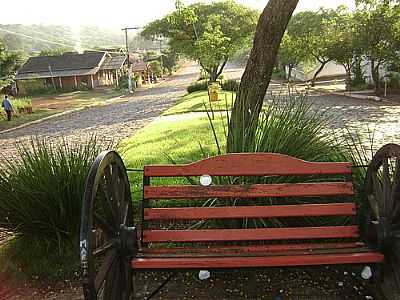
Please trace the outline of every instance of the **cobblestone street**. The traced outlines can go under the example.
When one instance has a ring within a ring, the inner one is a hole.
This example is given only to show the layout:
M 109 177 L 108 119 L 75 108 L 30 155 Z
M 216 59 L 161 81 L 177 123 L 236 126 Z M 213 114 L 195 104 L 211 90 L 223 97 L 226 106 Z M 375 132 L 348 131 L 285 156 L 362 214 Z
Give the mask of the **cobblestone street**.
M 0 152 L 7 157 L 13 157 L 16 153 L 15 143 L 29 141 L 32 135 L 44 138 L 55 138 L 63 136 L 70 142 L 80 142 L 86 139 L 93 134 L 106 143 L 112 140 L 117 143 L 122 139 L 131 135 L 136 131 L 152 120 L 165 110 L 174 104 L 182 95 L 186 93 L 186 87 L 197 78 L 199 71 L 197 65 L 193 64 L 183 67 L 180 72 L 154 87 L 137 91 L 125 102 L 96 107 L 83 110 L 48 120 L 6 133 L 0 134 Z

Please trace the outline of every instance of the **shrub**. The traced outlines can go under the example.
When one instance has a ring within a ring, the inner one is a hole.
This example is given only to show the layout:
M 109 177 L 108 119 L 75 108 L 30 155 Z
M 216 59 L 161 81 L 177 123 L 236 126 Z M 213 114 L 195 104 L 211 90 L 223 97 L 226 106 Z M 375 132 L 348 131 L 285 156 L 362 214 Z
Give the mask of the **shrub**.
M 239 88 L 240 82 L 239 82 L 235 80 L 227 80 L 222 82 L 222 89 L 226 91 L 228 91 L 237 92 Z
M 195 82 L 188 86 L 187 91 L 188 93 L 192 93 L 198 91 L 204 91 L 208 89 L 208 84 L 207 80 L 205 80 L 201 81 Z
M 104 148 L 93 135 L 87 143 L 71 145 L 64 140 L 50 141 L 38 138 L 32 139 L 30 145 L 18 145 L 19 160 L 9 160 L 4 159 L 0 171 L 0 227 L 15 234 L 20 243 L 24 244 L 28 241 L 36 240 L 35 248 L 45 253 L 44 249 L 50 249 L 61 259 L 66 249 L 70 249 L 72 244 L 77 247 L 78 243 L 81 203 L 86 178 L 89 168 L 96 157 Z
M 12 99 L 11 102 L 16 113 L 20 113 L 26 111 L 30 108 L 31 110 L 32 106 L 32 102 L 30 98 L 24 97 L 25 98 Z
M 400 75 L 398 74 L 393 74 L 393 75 L 389 77 L 388 86 L 390 88 L 395 89 L 399 89 L 400 87 Z

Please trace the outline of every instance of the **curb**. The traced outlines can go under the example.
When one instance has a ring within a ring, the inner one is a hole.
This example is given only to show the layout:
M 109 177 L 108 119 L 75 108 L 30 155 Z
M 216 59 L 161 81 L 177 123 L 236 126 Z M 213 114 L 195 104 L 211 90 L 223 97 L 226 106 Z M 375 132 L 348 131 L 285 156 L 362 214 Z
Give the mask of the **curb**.
M 66 115 L 86 109 L 89 109 L 95 107 L 102 106 L 106 106 L 116 103 L 112 101 L 119 99 L 121 99 L 126 95 L 121 95 L 123 96 L 118 96 L 107 100 L 106 99 L 104 104 L 100 105 L 87 106 L 81 107 L 74 109 L 69 110 L 58 113 L 26 123 L 19 125 L 19 126 L 0 131 L 0 135 L 14 131 L 26 127 L 43 122 L 48 120 Z M 129 100 L 125 100 L 123 101 L 117 102 L 117 103 L 130 101 Z
M 311 91 L 321 92 L 322 93 L 340 96 L 361 100 L 367 100 L 377 102 L 384 102 L 394 104 L 399 104 L 397 103 L 382 97 L 366 95 L 355 94 L 351 92 L 341 92 L 329 91 L 322 89 L 314 88 L 310 88 Z

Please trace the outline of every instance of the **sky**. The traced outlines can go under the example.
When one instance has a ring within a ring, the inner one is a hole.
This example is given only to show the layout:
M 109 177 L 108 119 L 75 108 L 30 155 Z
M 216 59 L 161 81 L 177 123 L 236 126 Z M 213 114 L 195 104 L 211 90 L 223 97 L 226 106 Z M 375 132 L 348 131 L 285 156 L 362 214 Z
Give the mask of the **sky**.
M 1 1 L 2 12 L 0 15 L 0 24 L 43 24 L 66 25 L 77 27 L 81 25 L 92 25 L 112 29 L 119 29 L 125 27 L 130 27 L 143 26 L 151 21 L 161 17 L 174 10 L 174 6 L 175 0 L 116 0 L 112 1 L 76 0 L 59 1 L 55 0 L 14 0 L 12 1 Z M 354 0 L 300 0 L 298 6 L 297 11 L 306 10 L 315 10 L 321 7 L 329 7 L 334 8 L 341 4 L 344 4 L 351 8 L 354 7 Z M 267 0 L 237 0 L 238 2 L 254 8 L 262 9 L 266 6 Z M 199 0 L 184 0 L 185 3 L 199 2 Z M 200 2 L 211 2 L 206 0 Z M 15 12 L 13 13 L 4 13 L 6 12 Z

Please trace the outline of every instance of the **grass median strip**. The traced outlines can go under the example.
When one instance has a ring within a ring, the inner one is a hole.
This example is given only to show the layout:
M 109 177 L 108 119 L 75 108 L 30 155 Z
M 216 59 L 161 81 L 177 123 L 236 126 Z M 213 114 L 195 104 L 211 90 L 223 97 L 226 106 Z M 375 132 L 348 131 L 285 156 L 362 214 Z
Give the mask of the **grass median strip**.
M 163 116 L 164 115 L 180 114 L 184 113 L 193 112 L 204 112 L 212 107 L 212 110 L 217 111 L 225 111 L 227 107 L 231 109 L 233 103 L 235 98 L 235 93 L 226 91 L 220 91 L 218 98 L 220 100 L 211 102 L 210 103 L 207 91 L 200 91 L 188 94 L 181 99 L 178 104 L 164 112 Z M 204 103 L 206 106 L 205 108 Z

